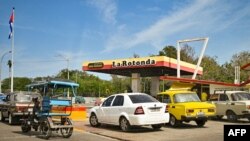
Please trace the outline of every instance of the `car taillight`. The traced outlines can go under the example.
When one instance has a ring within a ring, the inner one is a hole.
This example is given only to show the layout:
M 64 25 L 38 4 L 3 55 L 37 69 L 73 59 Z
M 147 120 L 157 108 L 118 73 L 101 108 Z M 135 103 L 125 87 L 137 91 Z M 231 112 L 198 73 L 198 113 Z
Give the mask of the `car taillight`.
M 194 111 L 194 109 L 187 109 L 186 112 L 189 113 L 193 113 Z
M 171 106 L 167 105 L 166 106 L 165 113 L 168 113 L 169 107 Z
M 144 110 L 143 110 L 142 106 L 138 106 L 140 107 L 137 107 L 134 113 L 135 115 L 144 114 Z

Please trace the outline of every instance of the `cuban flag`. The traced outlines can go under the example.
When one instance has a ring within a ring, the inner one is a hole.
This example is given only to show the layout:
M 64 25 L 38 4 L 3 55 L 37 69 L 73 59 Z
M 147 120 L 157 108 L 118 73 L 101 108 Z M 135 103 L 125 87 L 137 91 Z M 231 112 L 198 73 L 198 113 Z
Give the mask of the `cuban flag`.
M 8 37 L 10 40 L 13 34 L 13 30 L 14 18 L 14 7 L 13 9 L 9 20 L 10 30 L 9 37 Z

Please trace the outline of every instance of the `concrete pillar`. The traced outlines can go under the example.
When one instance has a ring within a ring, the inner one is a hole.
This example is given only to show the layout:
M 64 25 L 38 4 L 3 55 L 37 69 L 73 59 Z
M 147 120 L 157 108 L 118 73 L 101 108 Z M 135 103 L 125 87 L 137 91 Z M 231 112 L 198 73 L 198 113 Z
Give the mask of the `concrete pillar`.
M 132 92 L 141 92 L 140 85 L 140 74 L 138 73 L 132 73 Z
M 151 77 L 151 87 L 150 92 L 152 96 L 156 96 L 159 92 L 159 88 L 160 78 L 158 77 Z

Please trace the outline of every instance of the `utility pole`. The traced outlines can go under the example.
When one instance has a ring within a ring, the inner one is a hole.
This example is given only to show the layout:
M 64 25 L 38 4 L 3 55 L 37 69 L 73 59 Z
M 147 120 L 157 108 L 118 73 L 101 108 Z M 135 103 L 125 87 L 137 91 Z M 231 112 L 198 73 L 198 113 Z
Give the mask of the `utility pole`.
M 11 71 L 12 65 L 12 61 L 10 60 L 9 59 L 7 64 L 9 67 L 9 69 L 10 81 L 11 79 L 10 84 L 10 88 L 12 89 L 13 88 L 12 85 L 12 81 L 11 77 L 12 79 Z M 13 90 L 10 91 L 13 92 Z
M 7 51 L 9 52 L 5 52 L 2 56 L 0 62 L 0 93 L 2 93 L 2 86 L 1 88 L 2 84 L 2 80 L 1 76 L 2 68 L 2 63 L 4 56 L 8 54 L 9 53 L 11 53 L 11 51 Z

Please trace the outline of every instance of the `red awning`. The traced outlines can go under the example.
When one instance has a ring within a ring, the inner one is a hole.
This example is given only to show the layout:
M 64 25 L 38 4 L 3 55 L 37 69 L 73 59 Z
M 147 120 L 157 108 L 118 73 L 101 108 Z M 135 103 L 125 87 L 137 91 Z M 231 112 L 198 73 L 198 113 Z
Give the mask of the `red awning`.
M 250 84 L 250 80 L 248 80 L 240 84 L 227 83 L 223 82 L 213 81 L 205 80 L 201 80 L 186 78 L 181 78 L 166 76 L 161 76 L 160 79 L 165 80 L 171 80 L 175 81 L 188 82 L 203 84 L 212 84 L 219 85 L 228 86 L 232 86 L 239 87 L 247 85 L 249 82 Z

